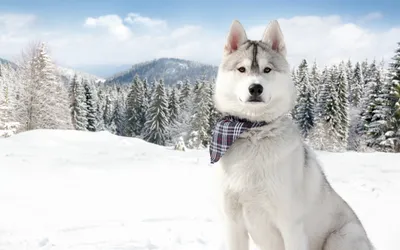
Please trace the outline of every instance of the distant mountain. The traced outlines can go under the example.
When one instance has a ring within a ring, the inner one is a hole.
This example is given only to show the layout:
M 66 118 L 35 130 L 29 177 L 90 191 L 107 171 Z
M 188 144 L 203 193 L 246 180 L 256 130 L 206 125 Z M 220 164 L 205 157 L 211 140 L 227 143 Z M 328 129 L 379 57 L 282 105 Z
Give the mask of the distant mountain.
M 65 84 L 69 84 L 74 75 L 76 74 L 79 80 L 85 79 L 89 81 L 90 82 L 94 82 L 96 83 L 105 81 L 105 79 L 96 76 L 88 73 L 78 71 L 73 69 L 57 66 L 57 69 L 60 75 L 61 79 Z M 13 66 L 11 67 L 18 68 L 17 64 L 14 63 L 10 61 L 0 58 L 0 64 L 9 64 Z
M 107 78 L 114 75 L 115 73 L 125 71 L 131 68 L 133 64 L 123 64 L 119 65 L 113 64 L 103 64 L 99 65 L 98 64 L 94 65 L 79 65 L 73 68 L 75 69 L 84 72 L 88 72 L 94 75 L 98 76 L 102 78 Z
M 107 79 L 105 83 L 109 83 L 130 84 L 137 73 L 142 79 L 146 77 L 149 82 L 163 78 L 166 85 L 171 85 L 188 78 L 193 83 L 197 79 L 204 77 L 207 79 L 216 78 L 218 68 L 216 66 L 199 63 L 197 62 L 173 58 L 162 58 L 133 65 L 130 69 L 121 72 Z
M 73 69 L 57 66 L 57 68 L 60 74 L 62 81 L 68 85 L 76 73 L 78 80 L 86 79 L 87 80 L 90 82 L 95 82 L 95 83 L 99 82 L 103 82 L 106 80 L 88 73 L 78 71 Z
M 18 66 L 14 63 L 8 60 L 1 58 L 0 59 L 0 64 L 8 64 L 12 65 L 13 69 L 14 68 Z

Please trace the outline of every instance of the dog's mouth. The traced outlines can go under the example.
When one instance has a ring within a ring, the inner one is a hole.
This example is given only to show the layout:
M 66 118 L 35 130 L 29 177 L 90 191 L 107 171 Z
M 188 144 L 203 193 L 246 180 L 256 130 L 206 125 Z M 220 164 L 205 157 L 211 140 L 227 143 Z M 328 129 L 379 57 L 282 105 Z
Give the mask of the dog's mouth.
M 265 101 L 260 97 L 250 97 L 247 101 L 247 102 L 252 103 L 262 103 Z

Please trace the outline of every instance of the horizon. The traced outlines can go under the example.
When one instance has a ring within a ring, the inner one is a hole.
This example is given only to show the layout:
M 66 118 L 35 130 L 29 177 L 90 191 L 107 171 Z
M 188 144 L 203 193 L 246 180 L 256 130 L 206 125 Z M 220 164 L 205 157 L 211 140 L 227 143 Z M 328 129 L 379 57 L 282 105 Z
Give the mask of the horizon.
M 385 60 L 386 64 L 390 60 L 400 39 L 400 19 L 395 10 L 400 8 L 400 4 L 389 1 L 366 1 L 361 5 L 356 1 L 288 1 L 277 3 L 270 1 L 261 2 L 254 0 L 243 3 L 235 1 L 203 2 L 187 2 L 180 0 L 170 1 L 166 4 L 160 1 L 149 1 L 137 3 L 121 0 L 111 2 L 90 0 L 82 2 L 75 0 L 55 3 L 49 0 L 42 0 L 33 4 L 27 0 L 3 0 L 4 7 L 0 15 L 0 57 L 11 61 L 15 60 L 30 42 L 39 40 L 48 44 L 53 59 L 57 65 L 103 77 L 108 76 L 126 69 L 135 64 L 162 58 L 174 58 L 193 61 L 218 66 L 227 34 L 232 20 L 237 19 L 243 24 L 249 39 L 259 39 L 270 20 L 277 19 L 281 25 L 288 51 L 288 60 L 292 68 L 296 67 L 303 58 L 310 62 L 316 60 L 319 65 L 328 65 L 342 61 Z M 154 8 L 158 4 L 163 4 L 163 8 Z

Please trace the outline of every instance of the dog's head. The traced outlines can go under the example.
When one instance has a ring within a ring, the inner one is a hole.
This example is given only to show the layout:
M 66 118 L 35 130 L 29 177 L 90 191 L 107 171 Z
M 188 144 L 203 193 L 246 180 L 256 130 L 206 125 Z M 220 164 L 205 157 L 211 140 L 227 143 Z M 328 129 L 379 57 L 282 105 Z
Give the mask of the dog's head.
M 234 21 L 231 26 L 224 49 L 223 58 L 218 71 L 214 99 L 217 108 L 220 112 L 254 121 L 270 121 L 289 112 L 294 106 L 296 94 L 296 89 L 292 81 L 290 72 L 289 65 L 286 59 L 286 49 L 282 32 L 277 21 L 272 21 L 266 29 L 260 41 L 248 40 L 245 30 L 238 21 Z

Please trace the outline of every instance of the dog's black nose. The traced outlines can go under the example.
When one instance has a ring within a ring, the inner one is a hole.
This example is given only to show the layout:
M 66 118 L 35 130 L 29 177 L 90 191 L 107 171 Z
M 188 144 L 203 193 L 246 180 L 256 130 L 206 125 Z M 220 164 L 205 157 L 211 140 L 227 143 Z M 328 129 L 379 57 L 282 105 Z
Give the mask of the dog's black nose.
M 249 93 L 250 93 L 252 97 L 257 97 L 261 95 L 263 91 L 263 86 L 260 84 L 251 84 L 249 88 Z

